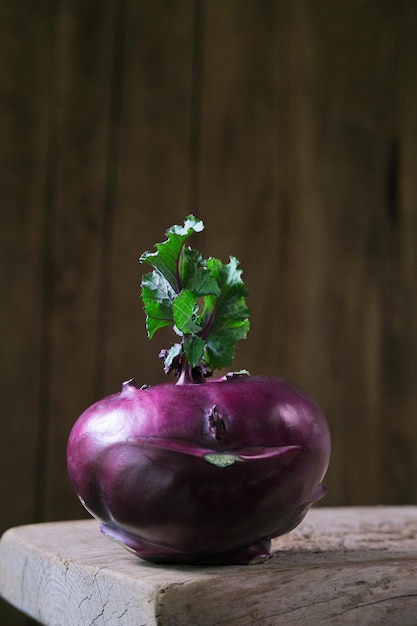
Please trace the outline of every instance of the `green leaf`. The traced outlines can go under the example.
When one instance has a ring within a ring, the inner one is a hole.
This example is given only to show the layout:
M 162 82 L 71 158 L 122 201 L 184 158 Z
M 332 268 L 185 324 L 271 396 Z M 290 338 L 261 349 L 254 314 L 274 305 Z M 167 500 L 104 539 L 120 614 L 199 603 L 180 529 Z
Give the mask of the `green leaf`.
M 199 324 L 203 329 L 209 322 L 212 317 L 215 313 L 216 304 L 218 298 L 213 295 L 207 295 L 202 298 L 202 307 L 197 319 Z
M 227 300 L 230 296 L 247 296 L 247 290 L 241 278 L 242 272 L 238 259 L 233 256 L 231 256 L 228 264 L 224 264 L 219 260 L 215 258 L 209 258 L 207 262 L 207 266 L 210 272 L 217 282 L 221 290 L 223 300 Z
M 202 330 L 202 328 L 196 321 L 196 317 L 198 310 L 196 299 L 196 296 L 190 291 L 186 289 L 183 289 L 173 302 L 173 317 L 177 328 L 185 334 L 192 333 L 196 333 Z
M 216 259 L 208 259 L 208 267 L 216 278 L 221 290 L 221 295 L 216 302 L 215 316 L 206 340 L 207 346 L 207 364 L 210 369 L 218 369 L 230 365 L 234 359 L 236 342 L 246 338 L 250 326 L 249 319 L 249 310 L 245 302 L 247 290 L 241 278 L 242 273 L 238 260 L 234 257 L 230 257 L 230 262 L 225 265 Z
M 178 275 L 177 271 L 180 255 L 185 242 L 191 234 L 202 231 L 204 227 L 203 222 L 190 215 L 185 219 L 184 226 L 174 225 L 165 232 L 168 238 L 165 242 L 156 244 L 157 252 L 152 253 L 148 252 L 144 252 L 140 257 L 140 261 L 148 263 L 162 274 L 174 290 L 179 291 L 180 287 L 178 284 Z
M 161 328 L 173 324 L 172 312 L 172 308 L 159 302 L 149 301 L 145 305 L 145 311 L 147 316 L 146 321 L 148 336 L 151 339 L 156 331 Z
M 169 305 L 175 297 L 176 293 L 162 274 L 157 271 L 153 271 L 143 276 L 142 281 L 142 299 L 145 304 L 150 301 L 155 301 Z
M 197 251 L 190 248 L 184 248 L 181 256 L 180 273 L 181 283 L 183 287 L 193 292 L 197 297 L 211 294 L 218 296 L 220 295 L 220 289 L 216 279 L 208 270 L 206 261 L 202 255 Z
M 231 257 L 226 265 L 216 258 L 205 259 L 201 253 L 184 245 L 189 236 L 203 230 L 203 222 L 191 215 L 186 218 L 183 226 L 173 226 L 166 231 L 167 241 L 155 245 L 156 253 L 144 252 L 139 261 L 148 263 L 155 269 L 142 277 L 141 283 L 148 335 L 150 339 L 158 329 L 172 324 L 175 332 L 181 337 L 181 343 L 176 343 L 167 351 L 162 351 L 165 359 L 165 370 L 193 377 L 193 382 L 200 381 L 214 370 L 230 365 L 234 359 L 236 341 L 246 338 L 249 328 L 249 311 L 245 301 L 247 291 L 241 277 L 242 273 L 239 262 L 235 257 Z
M 206 344 L 205 341 L 196 335 L 190 335 L 185 338 L 184 343 L 184 348 L 185 356 L 188 362 L 191 366 L 193 368 L 197 367 L 201 361 L 203 356 L 203 352 Z
M 164 277 L 158 271 L 154 271 L 145 275 L 142 280 L 142 299 L 145 305 L 146 321 L 146 325 L 149 338 L 152 338 L 154 334 L 158 329 L 171 324 L 173 319 L 172 312 L 172 299 L 176 296 L 171 287 Z

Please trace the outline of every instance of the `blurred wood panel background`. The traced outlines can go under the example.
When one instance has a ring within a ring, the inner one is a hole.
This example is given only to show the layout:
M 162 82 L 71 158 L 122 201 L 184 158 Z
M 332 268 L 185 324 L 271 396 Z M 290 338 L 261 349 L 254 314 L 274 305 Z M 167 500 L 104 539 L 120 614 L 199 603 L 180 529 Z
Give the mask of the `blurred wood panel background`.
M 79 414 L 97 398 L 118 391 L 123 380 L 154 384 L 164 378 L 157 352 L 172 339 L 168 332 L 148 342 L 139 295 L 140 254 L 165 238 L 165 230 L 192 212 L 204 220 L 206 229 L 195 243 L 206 255 L 240 257 L 250 294 L 252 332 L 239 347 L 235 367 L 288 378 L 306 389 L 324 407 L 333 433 L 333 456 L 327 479 L 326 505 L 401 504 L 417 502 L 417 5 L 414 0 L 165 0 L 0 0 L 0 285 L 2 434 L 0 438 L 0 532 L 17 524 L 86 516 L 67 479 L 65 451 L 69 431 Z M 2 602 L 0 609 L 3 624 L 24 624 L 27 620 Z

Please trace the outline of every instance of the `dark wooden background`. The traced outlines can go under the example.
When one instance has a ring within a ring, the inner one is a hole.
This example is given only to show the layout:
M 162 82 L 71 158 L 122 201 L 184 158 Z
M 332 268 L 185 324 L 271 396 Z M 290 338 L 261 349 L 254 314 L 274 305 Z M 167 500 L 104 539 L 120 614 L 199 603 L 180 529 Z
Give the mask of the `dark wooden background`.
M 333 456 L 327 479 L 329 494 L 322 504 L 344 505 L 417 503 L 417 2 L 405 0 L 0 0 L 0 242 L 1 344 L 0 531 L 17 524 L 85 517 L 67 479 L 65 453 L 68 432 L 80 413 L 97 398 L 118 391 L 123 380 L 134 376 L 138 384 L 160 382 L 164 376 L 157 355 L 169 334 L 147 341 L 138 290 L 143 268 L 137 256 L 165 238 L 165 229 L 192 212 L 204 220 L 207 229 L 194 243 L 207 255 L 240 257 L 249 290 L 252 328 L 247 341 L 239 345 L 235 367 L 290 379 L 306 389 L 326 410 L 333 436 Z M 0 616 L 5 624 L 24 624 L 26 620 L 2 602 Z

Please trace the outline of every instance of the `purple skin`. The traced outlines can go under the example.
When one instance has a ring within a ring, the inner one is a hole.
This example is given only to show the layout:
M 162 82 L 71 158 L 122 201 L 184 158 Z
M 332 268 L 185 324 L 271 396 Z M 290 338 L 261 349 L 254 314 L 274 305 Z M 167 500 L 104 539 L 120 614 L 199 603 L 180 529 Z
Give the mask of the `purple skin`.
M 301 522 L 311 505 L 327 492 L 321 482 L 326 472 L 330 456 L 330 436 L 327 423 L 320 409 L 304 391 L 281 379 L 240 375 L 230 375 L 202 384 L 182 384 L 166 383 L 138 390 L 132 380 L 124 384 L 121 392 L 99 401 L 84 412 L 74 426 L 70 435 L 67 454 L 69 474 L 75 489 L 86 509 L 101 522 L 101 531 L 148 561 L 159 563 L 228 564 L 245 564 L 261 562 L 270 556 L 271 539 L 290 531 Z M 213 454 L 234 455 L 222 457 L 229 465 L 219 466 Z

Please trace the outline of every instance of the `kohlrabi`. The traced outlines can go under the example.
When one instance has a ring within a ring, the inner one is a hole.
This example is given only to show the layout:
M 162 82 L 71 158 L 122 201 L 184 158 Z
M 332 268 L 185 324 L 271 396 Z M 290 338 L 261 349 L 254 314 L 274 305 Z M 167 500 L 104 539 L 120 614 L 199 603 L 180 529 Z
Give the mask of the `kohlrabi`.
M 123 383 L 121 392 L 100 400 L 85 411 L 76 422 L 70 435 L 67 454 L 69 474 L 76 491 L 86 509 L 101 522 L 100 530 L 146 560 L 163 563 L 242 564 L 261 562 L 269 557 L 272 538 L 290 531 L 301 522 L 311 505 L 326 493 L 321 482 L 329 465 L 330 437 L 326 420 L 317 404 L 302 390 L 286 381 L 271 377 L 252 376 L 246 371 L 231 373 L 219 378 L 211 378 L 214 370 L 228 367 L 233 361 L 236 342 L 246 337 L 249 327 L 246 292 L 238 260 L 232 256 L 226 265 L 216 258 L 205 259 L 199 252 L 185 245 L 190 235 L 203 230 L 203 223 L 190 214 L 183 226 L 174 226 L 167 231 L 167 241 L 156 245 L 156 252 L 143 254 L 139 260 L 152 266 L 154 270 L 142 277 L 142 293 L 149 339 L 160 328 L 172 324 L 179 340 L 162 353 L 165 372 L 177 376 L 177 381 L 137 388 L 132 380 Z

